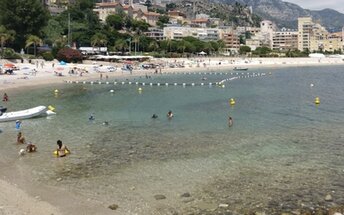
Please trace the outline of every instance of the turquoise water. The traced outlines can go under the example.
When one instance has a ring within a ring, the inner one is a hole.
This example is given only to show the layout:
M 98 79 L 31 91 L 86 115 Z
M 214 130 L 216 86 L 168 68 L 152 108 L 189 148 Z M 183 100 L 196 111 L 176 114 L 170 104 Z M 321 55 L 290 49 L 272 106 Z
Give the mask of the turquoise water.
M 225 83 L 225 88 L 214 86 L 170 86 L 174 83 L 214 83 L 237 75 L 219 75 L 180 74 L 156 75 L 149 79 L 143 77 L 115 80 L 122 81 L 163 83 L 168 82 L 169 86 L 101 85 L 68 84 L 13 94 L 9 94 L 11 101 L 6 104 L 9 110 L 17 110 L 40 105 L 54 105 L 58 115 L 22 121 L 22 130 L 27 139 L 38 145 L 39 152 L 18 159 L 17 153 L 21 147 L 15 144 L 16 133 L 14 122 L 1 123 L 0 127 L 5 131 L 0 135 L 1 149 L 1 162 L 30 170 L 33 180 L 55 186 L 57 178 L 63 178 L 63 186 L 81 193 L 105 201 L 118 202 L 123 214 L 164 214 L 169 208 L 182 213 L 197 210 L 199 202 L 226 203 L 230 205 L 228 209 L 240 213 L 248 209 L 269 211 L 280 210 L 288 211 L 305 205 L 311 207 L 330 204 L 324 201 L 324 196 L 330 192 L 336 204 L 344 203 L 343 161 L 344 101 L 343 66 L 270 69 L 249 69 L 250 73 L 266 73 L 266 76 L 242 78 Z M 57 159 L 52 156 L 58 138 L 72 150 L 72 154 L 63 159 Z M 156 193 L 167 195 L 168 203 L 160 206 L 153 197 Z M 190 192 L 194 200 L 187 203 L 182 202 L 179 195 L 185 192 Z M 234 118 L 234 126 L 229 128 L 227 124 L 228 114 Z M 175 117 L 171 120 L 166 119 L 166 114 L 171 109 Z M 235 98 L 237 104 L 232 107 L 227 103 L 230 98 Z M 320 97 L 321 102 L 319 106 L 314 105 L 314 97 Z M 91 113 L 96 117 L 93 122 L 87 121 Z M 153 113 L 159 115 L 158 119 L 150 119 Z M 60 92 L 56 97 L 53 92 L 56 87 Z M 108 120 L 109 126 L 101 125 Z M 140 94 L 137 87 L 144 88 Z

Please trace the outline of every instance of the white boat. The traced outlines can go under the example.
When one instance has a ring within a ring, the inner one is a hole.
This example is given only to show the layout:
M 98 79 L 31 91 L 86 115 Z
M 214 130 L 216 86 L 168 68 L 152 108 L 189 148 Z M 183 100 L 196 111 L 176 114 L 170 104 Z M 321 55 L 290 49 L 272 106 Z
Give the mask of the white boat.
M 13 121 L 18 120 L 31 118 L 42 115 L 46 114 L 47 110 L 48 110 L 47 107 L 43 106 L 38 106 L 36 107 L 24 110 L 12 112 L 8 112 L 4 113 L 0 116 L 0 122 Z

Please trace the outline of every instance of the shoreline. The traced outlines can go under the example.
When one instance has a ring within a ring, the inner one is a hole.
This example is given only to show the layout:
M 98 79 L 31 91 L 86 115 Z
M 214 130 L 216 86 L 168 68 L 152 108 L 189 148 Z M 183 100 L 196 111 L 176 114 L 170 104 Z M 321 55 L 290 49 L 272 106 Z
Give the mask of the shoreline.
M 16 166 L 12 171 L 2 171 L 4 177 L 0 179 L 0 189 L 4 191 L 0 196 L 0 212 L 7 214 L 21 214 L 25 212 L 28 214 L 52 214 L 56 215 L 63 214 L 74 214 L 73 212 L 78 211 L 78 213 L 93 214 L 101 214 L 114 213 L 104 203 L 100 203 L 89 199 L 83 199 L 84 196 L 58 188 L 58 182 L 54 188 L 47 185 L 40 185 L 34 182 L 30 188 L 26 186 L 31 183 L 30 175 L 23 174 L 25 171 Z M 82 77 L 78 76 L 68 76 L 58 77 L 53 75 L 53 73 L 47 73 L 41 70 L 36 76 L 29 76 L 29 79 L 15 79 L 23 74 L 13 75 L 13 84 L 0 84 L 0 89 L 1 93 L 5 90 L 21 91 L 30 88 L 38 88 L 45 86 L 63 84 L 68 81 L 99 80 L 99 73 L 95 72 Z M 163 74 L 171 72 L 181 73 L 198 71 L 217 72 L 230 69 L 232 70 L 235 66 L 244 66 L 250 68 L 273 68 L 298 67 L 325 66 L 343 66 L 344 62 L 336 63 L 332 62 L 318 63 L 312 61 L 307 63 L 300 64 L 291 62 L 284 64 L 283 62 L 268 64 L 239 64 L 213 65 L 206 67 L 167 68 L 162 70 Z M 122 74 L 120 71 L 113 72 L 101 73 L 108 75 L 110 79 L 116 78 L 137 77 L 146 74 L 153 74 L 155 69 L 151 70 L 135 70 L 132 75 L 127 72 Z M 6 78 L 10 76 L 4 75 L 0 75 L 0 83 Z M 4 168 L 10 168 L 10 164 Z M 17 171 L 21 174 L 16 175 Z M 105 203 L 110 205 L 110 202 Z M 252 72 L 249 70 L 246 72 Z
M 164 62 L 164 66 L 168 66 L 168 64 L 182 62 L 184 63 L 185 67 L 179 68 L 162 68 L 162 74 L 171 73 L 196 72 L 194 71 L 209 72 L 214 72 L 226 70 L 232 70 L 236 67 L 242 67 L 250 69 L 263 68 L 275 68 L 298 67 L 321 66 L 337 66 L 344 65 L 344 61 L 336 58 L 329 58 L 320 60 L 313 58 L 262 58 L 241 60 L 236 59 L 234 63 L 232 59 L 216 58 L 203 59 L 199 64 L 206 63 L 205 67 L 201 65 L 196 66 L 194 61 L 182 58 L 177 60 L 173 59 L 163 60 L 157 59 L 157 63 Z M 47 67 L 37 69 L 38 73 L 34 76 L 26 74 L 20 71 L 15 71 L 16 75 L 0 75 L 0 91 L 11 90 L 19 90 L 23 88 L 38 88 L 43 86 L 63 84 L 69 81 L 73 81 L 100 80 L 100 74 L 103 74 L 109 77 L 109 79 L 120 78 L 136 77 L 148 74 L 154 74 L 155 69 L 134 69 L 132 73 L 126 72 L 121 72 L 118 64 L 117 63 L 118 69 L 113 72 L 96 72 L 94 71 L 82 76 L 69 76 L 64 70 L 64 75 L 60 77 L 54 75 L 52 66 L 48 63 Z M 79 67 L 92 66 L 92 64 L 85 64 L 72 65 L 66 69 L 72 68 L 74 66 Z M 97 61 L 97 63 L 103 65 L 114 65 L 110 63 Z M 27 64 L 19 64 L 19 66 L 27 67 Z M 221 65 L 217 64 L 221 61 Z M 250 72 L 249 70 L 244 72 Z

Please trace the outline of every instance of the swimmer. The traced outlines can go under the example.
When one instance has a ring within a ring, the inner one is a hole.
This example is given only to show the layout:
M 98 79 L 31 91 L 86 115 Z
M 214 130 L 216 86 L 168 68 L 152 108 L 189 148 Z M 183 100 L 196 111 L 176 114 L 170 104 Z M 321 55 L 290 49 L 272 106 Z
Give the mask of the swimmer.
M 23 136 L 22 132 L 19 132 L 17 136 L 17 142 L 18 144 L 22 144 L 26 143 L 25 137 Z
M 32 153 L 30 152 L 36 152 L 37 151 L 37 147 L 29 141 L 27 143 L 26 152 Z
M 104 126 L 108 126 L 109 124 L 109 122 L 107 121 L 105 121 L 102 123 Z
M 159 115 L 153 114 L 151 118 L 155 119 L 159 117 L 157 116 Z
M 21 126 L 21 121 L 20 120 L 16 120 L 15 126 L 17 130 L 20 130 Z
M 233 124 L 233 120 L 231 116 L 229 116 L 228 119 L 228 125 L 230 128 Z
M 89 118 L 89 121 L 91 121 L 95 120 L 95 118 L 93 114 L 91 114 Z
M 9 101 L 9 98 L 6 92 L 5 94 L 4 92 L 3 99 L 2 101 L 6 102 Z
M 174 117 L 173 116 L 173 114 L 171 110 L 167 113 L 167 117 L 170 118 Z
M 60 157 L 65 157 L 66 155 L 66 150 L 69 154 L 70 152 L 71 151 L 67 148 L 68 147 L 64 145 L 61 140 L 57 140 L 57 144 L 58 146 L 57 151 L 57 155 Z

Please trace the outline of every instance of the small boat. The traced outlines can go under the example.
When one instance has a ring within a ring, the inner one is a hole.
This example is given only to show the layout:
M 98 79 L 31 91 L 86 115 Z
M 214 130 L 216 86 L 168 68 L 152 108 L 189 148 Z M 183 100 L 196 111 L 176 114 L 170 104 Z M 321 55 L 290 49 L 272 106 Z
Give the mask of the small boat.
M 4 113 L 0 116 L 0 122 L 13 121 L 18 120 L 31 118 L 42 115 L 45 115 L 48 109 L 44 106 L 38 106 L 36 107 L 24 110 L 12 112 Z
M 245 67 L 246 68 L 242 67 L 234 67 L 234 69 L 232 70 L 237 71 L 246 71 L 249 69 Z

